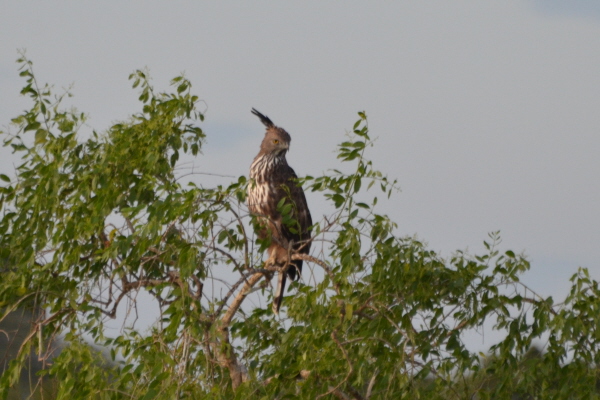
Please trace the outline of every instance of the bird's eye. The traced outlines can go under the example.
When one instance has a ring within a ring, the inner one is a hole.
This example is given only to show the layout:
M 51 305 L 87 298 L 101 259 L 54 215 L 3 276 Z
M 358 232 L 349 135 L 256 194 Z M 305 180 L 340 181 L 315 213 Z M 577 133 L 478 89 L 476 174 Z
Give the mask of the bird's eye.
M 278 144 L 279 142 L 279 140 L 275 139 L 273 141 L 274 144 Z

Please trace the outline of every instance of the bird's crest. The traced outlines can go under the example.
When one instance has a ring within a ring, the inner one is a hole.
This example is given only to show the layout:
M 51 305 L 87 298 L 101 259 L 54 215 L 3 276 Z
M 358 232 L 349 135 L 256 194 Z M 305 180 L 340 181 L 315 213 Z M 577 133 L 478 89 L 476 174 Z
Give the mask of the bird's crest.
M 253 107 L 251 113 L 259 117 L 262 123 L 268 128 L 272 128 L 275 126 L 273 122 L 266 116 L 264 115 L 254 108 Z

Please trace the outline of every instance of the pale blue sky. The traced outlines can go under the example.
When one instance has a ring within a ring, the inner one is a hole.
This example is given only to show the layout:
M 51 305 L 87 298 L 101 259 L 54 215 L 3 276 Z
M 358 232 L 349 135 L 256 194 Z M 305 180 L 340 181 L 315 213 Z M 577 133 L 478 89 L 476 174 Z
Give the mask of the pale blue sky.
M 524 279 L 543 295 L 565 295 L 567 279 L 580 266 L 589 267 L 595 279 L 600 279 L 600 68 L 600 7 L 591 1 L 485 1 L 364 2 L 166 2 L 5 2 L 0 13 L 0 125 L 4 125 L 28 104 L 18 94 L 23 82 L 17 74 L 16 49 L 26 48 L 40 79 L 60 87 L 74 83 L 72 104 L 90 115 L 89 125 L 98 131 L 140 109 L 126 77 L 136 68 L 148 67 L 158 90 L 166 88 L 169 80 L 184 70 L 208 108 L 204 127 L 209 138 L 203 156 L 194 161 L 198 170 L 235 175 L 246 174 L 264 131 L 250 110 L 254 106 L 289 131 L 293 139 L 289 161 L 300 175 L 313 175 L 339 166 L 333 150 L 356 119 L 356 111 L 367 110 L 372 135 L 379 138 L 371 154 L 379 168 L 398 180 L 402 191 L 381 207 L 399 223 L 399 234 L 417 235 L 446 256 L 456 249 L 482 250 L 488 232 L 501 229 L 505 247 L 528 253 L 534 266 Z M 318 194 L 308 194 L 316 218 L 327 212 Z M 10 170 L 9 158 L 3 149 L 0 171 Z

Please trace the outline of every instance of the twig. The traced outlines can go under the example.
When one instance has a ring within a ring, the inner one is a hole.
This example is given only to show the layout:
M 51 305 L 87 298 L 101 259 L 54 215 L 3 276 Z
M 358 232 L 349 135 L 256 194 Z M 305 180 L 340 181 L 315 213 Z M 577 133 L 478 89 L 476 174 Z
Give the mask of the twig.
M 339 285 L 336 281 L 332 271 L 330 267 L 323 261 L 307 254 L 295 254 L 290 257 L 294 260 L 302 260 L 314 263 L 322 267 L 330 278 L 335 289 L 338 294 L 340 294 L 340 289 Z
M 234 210 L 230 209 L 229 210 L 236 218 L 238 222 L 238 225 L 242 231 L 243 237 L 244 235 L 244 258 L 245 266 L 247 269 L 250 263 L 249 260 L 250 260 L 248 244 L 248 237 L 243 223 L 240 217 Z
M 347 352 L 338 339 L 336 333 L 337 329 L 331 332 L 331 336 L 338 346 L 342 352 L 348 364 L 348 372 L 346 376 L 338 385 L 334 387 L 329 389 L 329 391 L 318 396 L 315 398 L 318 399 L 324 397 L 330 394 L 334 394 L 339 397 L 341 395 L 346 396 L 345 398 L 349 398 L 347 396 L 337 390 L 346 382 L 347 382 L 354 370 L 353 366 Z M 345 397 L 341 397 L 339 398 L 343 398 Z
M 242 276 L 231 288 L 222 300 L 220 306 L 219 306 L 214 314 L 216 316 L 220 314 L 222 310 L 225 306 L 229 298 L 233 295 L 235 291 L 243 282 L 247 282 L 247 278 L 246 276 Z
M 259 272 L 256 272 L 247 280 L 244 286 L 237 295 L 221 320 L 221 328 L 227 328 L 232 320 L 233 316 L 237 311 L 241 305 L 241 304 L 254 285 L 265 275 Z
M 329 389 L 330 391 L 326 394 L 331 394 L 335 395 L 338 399 L 345 400 L 351 400 L 353 399 L 335 387 L 331 387 L 330 385 Z
M 375 381 L 376 378 L 379 373 L 379 369 L 376 369 L 369 383 L 365 396 L 365 400 L 369 400 L 371 396 L 373 387 L 374 387 Z

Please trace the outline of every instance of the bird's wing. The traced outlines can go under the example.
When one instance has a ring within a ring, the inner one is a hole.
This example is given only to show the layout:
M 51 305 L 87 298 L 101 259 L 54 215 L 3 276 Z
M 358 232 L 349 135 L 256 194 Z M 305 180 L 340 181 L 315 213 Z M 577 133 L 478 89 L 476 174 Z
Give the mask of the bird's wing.
M 304 191 L 297 181 L 297 177 L 293 170 L 290 168 L 291 172 L 291 176 L 293 180 L 293 184 L 289 186 L 291 186 L 291 192 L 292 198 L 296 206 L 297 214 L 297 218 L 301 228 L 301 239 L 304 240 L 310 238 L 310 233 L 308 230 L 312 223 L 312 219 Z

